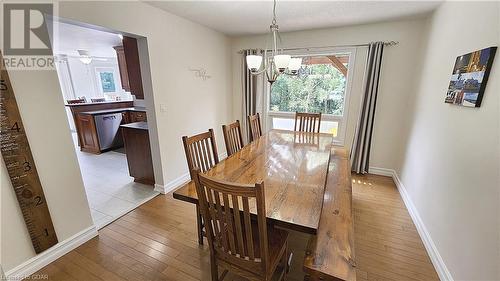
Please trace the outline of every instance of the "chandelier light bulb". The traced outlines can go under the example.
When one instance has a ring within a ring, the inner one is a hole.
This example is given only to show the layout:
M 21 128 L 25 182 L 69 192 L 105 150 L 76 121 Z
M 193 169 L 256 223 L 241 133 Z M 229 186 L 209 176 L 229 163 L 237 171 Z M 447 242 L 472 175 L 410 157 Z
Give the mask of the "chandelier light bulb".
M 256 55 L 248 55 L 247 57 L 246 55 L 246 60 L 248 68 L 253 72 L 259 71 L 257 70 L 260 69 L 262 62 L 262 56 Z
M 279 72 L 283 72 L 288 68 L 291 58 L 291 56 L 289 55 L 275 55 L 274 58 L 274 62 Z
M 292 74 L 296 74 L 300 68 L 302 64 L 302 58 L 291 58 L 288 67 L 290 71 Z

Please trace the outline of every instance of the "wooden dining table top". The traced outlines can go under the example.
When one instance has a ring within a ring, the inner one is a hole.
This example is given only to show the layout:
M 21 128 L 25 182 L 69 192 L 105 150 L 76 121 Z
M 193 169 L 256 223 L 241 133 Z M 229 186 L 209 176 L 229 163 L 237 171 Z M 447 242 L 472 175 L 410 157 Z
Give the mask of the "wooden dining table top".
M 253 184 L 260 182 L 264 183 L 266 209 L 266 216 L 275 225 L 311 234 L 317 233 L 322 208 L 324 193 L 333 138 L 331 134 L 299 132 L 279 130 L 271 130 L 270 132 L 242 148 L 241 150 L 220 162 L 205 174 L 214 178 L 236 183 Z M 197 204 L 198 200 L 194 183 L 192 181 L 173 192 L 173 198 Z M 250 212 L 256 214 L 255 205 L 250 202 Z

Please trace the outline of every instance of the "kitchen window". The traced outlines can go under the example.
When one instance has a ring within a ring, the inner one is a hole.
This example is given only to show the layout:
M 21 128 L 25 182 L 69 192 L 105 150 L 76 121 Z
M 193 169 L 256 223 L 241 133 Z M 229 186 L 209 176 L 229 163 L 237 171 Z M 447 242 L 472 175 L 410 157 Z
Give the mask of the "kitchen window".
M 302 64 L 297 76 L 280 75 L 271 87 L 268 99 L 267 119 L 271 128 L 293 130 L 295 112 L 322 113 L 320 132 L 332 134 L 337 143 L 343 144 L 345 136 L 349 94 L 350 90 L 354 55 L 353 51 L 345 51 L 323 54 L 291 55 L 295 57 L 302 57 Z

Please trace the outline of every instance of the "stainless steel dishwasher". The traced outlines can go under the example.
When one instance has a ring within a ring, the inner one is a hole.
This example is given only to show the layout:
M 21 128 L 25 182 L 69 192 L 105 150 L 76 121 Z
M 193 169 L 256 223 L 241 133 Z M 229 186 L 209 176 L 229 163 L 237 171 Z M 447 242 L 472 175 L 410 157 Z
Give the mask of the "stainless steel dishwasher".
M 122 113 L 121 112 L 117 113 L 114 113 L 98 115 L 94 116 L 97 132 L 99 142 L 101 151 L 106 150 L 111 148 L 123 146 L 123 140 L 122 135 L 120 131 L 120 125 L 122 121 Z

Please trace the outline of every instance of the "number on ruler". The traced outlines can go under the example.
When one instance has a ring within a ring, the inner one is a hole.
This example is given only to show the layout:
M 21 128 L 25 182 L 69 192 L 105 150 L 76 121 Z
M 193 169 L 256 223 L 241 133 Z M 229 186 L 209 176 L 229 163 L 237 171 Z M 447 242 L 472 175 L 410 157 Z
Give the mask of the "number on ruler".
M 20 126 L 19 128 L 18 122 L 15 122 L 11 128 L 11 130 L 14 130 L 18 132 L 20 131 Z
M 41 196 L 36 196 L 35 198 L 36 204 L 35 202 L 35 206 L 38 206 L 42 204 L 43 202 Z
M 27 161 L 26 160 L 23 164 L 24 171 L 27 172 L 31 170 L 33 168 L 29 165 L 31 164 Z

